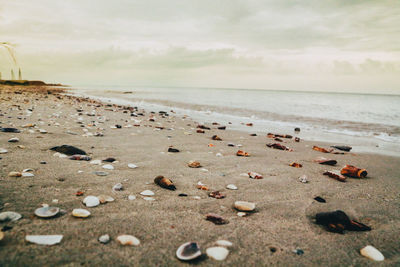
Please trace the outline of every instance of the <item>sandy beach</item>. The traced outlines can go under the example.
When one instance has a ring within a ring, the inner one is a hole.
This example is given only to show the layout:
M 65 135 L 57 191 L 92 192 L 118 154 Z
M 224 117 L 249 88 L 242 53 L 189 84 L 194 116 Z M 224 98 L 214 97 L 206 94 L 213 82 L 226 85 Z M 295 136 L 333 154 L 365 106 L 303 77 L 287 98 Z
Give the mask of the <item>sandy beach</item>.
M 274 129 L 267 129 L 263 135 L 251 136 L 247 133 L 231 130 L 228 124 L 225 131 L 217 129 L 220 125 L 206 124 L 211 129 L 199 134 L 197 126 L 204 124 L 189 117 L 176 116 L 171 110 L 164 110 L 169 116 L 161 115 L 158 110 L 133 110 L 125 107 L 64 95 L 60 90 L 43 87 L 0 87 L 0 127 L 11 127 L 19 129 L 20 133 L 0 132 L 0 147 L 9 152 L 0 155 L 0 212 L 13 211 L 21 214 L 22 218 L 14 222 L 0 222 L 5 237 L 0 242 L 0 266 L 186 266 L 190 264 L 201 266 L 373 266 L 378 264 L 360 255 L 361 248 L 371 244 L 386 257 L 378 266 L 394 266 L 400 263 L 399 231 L 400 215 L 400 158 L 380 155 L 348 153 L 341 154 L 323 153 L 311 149 L 315 145 L 326 148 L 337 143 L 320 143 L 282 138 L 282 144 L 291 148 L 291 152 L 270 148 L 265 145 L 277 142 L 266 136 L 268 132 L 275 133 Z M 334 233 L 315 223 L 315 213 L 342 210 L 352 218 L 373 228 L 364 232 L 347 231 L 343 234 Z M 101 160 L 111 157 L 116 158 L 111 171 L 89 162 L 57 157 L 50 147 L 72 145 L 85 151 L 92 160 Z M 323 175 L 324 170 L 339 170 L 347 164 L 367 169 L 369 175 L 363 179 L 349 178 L 343 183 Z M 193 262 L 181 262 L 175 254 L 179 245 L 190 241 L 197 242 L 204 256 Z M 225 261 L 217 261 L 206 256 L 206 249 L 215 245 L 216 240 L 228 240 L 233 244 Z M 62 242 L 52 246 L 42 246 L 26 242 L 25 235 L 56 235 L 63 235 Z M 86 196 L 110 195 L 115 201 L 89 209 L 81 202 Z M 63 210 L 57 217 L 46 219 L 38 218 L 33 212 L 43 204 L 58 207 Z M 233 208 L 234 202 L 240 200 L 256 203 L 256 210 L 243 217 L 237 216 L 238 211 Z M 152 181 L 158 174 L 170 178 L 178 189 L 171 191 L 160 187 Z M 140 246 L 123 246 L 115 239 L 122 234 L 133 235 L 140 240 Z M 217 225 L 205 219 L 208 213 L 216 213 L 230 222 L 223 225 Z M 90 217 L 82 219 L 71 216 L 72 209 L 83 208 L 92 212 Z M 312 160 L 321 156 L 338 161 L 336 166 L 320 165 Z M 9 177 L 10 172 L 19 172 L 28 168 L 33 169 L 34 177 Z M 208 193 L 218 190 L 227 196 L 223 199 L 209 198 Z M 146 200 L 140 193 L 146 189 L 154 192 L 153 200 Z M 99 243 L 98 237 L 107 233 L 112 239 L 108 244 Z M 243 174 L 253 171 L 262 175 L 264 179 L 252 179 Z M 201 168 L 189 168 L 187 163 L 192 160 L 200 162 Z M 235 154 L 239 149 L 249 153 L 251 157 L 239 157 Z M 122 183 L 123 191 L 111 190 L 116 183 Z M 197 186 L 200 180 L 210 191 L 199 190 Z M 180 153 L 167 153 L 170 146 L 179 149 Z M 301 163 L 303 168 L 295 168 L 288 165 L 293 162 Z M 298 178 L 307 175 L 308 183 L 301 183 Z M 12 137 L 19 137 L 19 143 L 7 142 Z M 227 184 L 237 185 L 237 190 L 226 189 Z M 107 176 L 97 176 L 96 171 L 108 172 Z M 223 141 L 211 140 L 212 135 L 218 135 Z M 313 199 L 318 196 L 327 202 L 321 203 Z M 133 169 L 127 166 L 131 163 L 138 166 Z M 76 196 L 77 191 L 85 192 L 82 196 Z M 297 135 L 293 132 L 279 134 Z M 296 249 L 305 252 L 295 254 Z M 127 199 L 132 194 L 136 199 Z M 32 127 L 24 128 L 29 123 Z

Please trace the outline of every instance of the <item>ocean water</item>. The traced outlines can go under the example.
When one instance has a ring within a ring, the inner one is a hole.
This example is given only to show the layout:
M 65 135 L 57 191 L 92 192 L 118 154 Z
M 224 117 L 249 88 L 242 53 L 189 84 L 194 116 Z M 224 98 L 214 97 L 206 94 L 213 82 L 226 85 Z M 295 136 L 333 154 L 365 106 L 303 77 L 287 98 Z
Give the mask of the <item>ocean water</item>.
M 328 141 L 332 143 L 352 145 L 354 152 L 366 152 L 400 156 L 400 95 L 390 95 L 312 92 L 236 89 L 190 88 L 161 88 L 107 87 L 81 86 L 71 90 L 74 94 L 96 98 L 114 103 L 137 106 L 154 111 L 173 109 L 179 115 L 188 115 L 201 122 L 217 122 L 228 125 L 232 129 L 263 134 L 270 132 L 293 134 L 294 127 L 301 127 L 300 137 L 308 140 L 323 141 Z M 254 127 L 248 127 L 243 124 L 253 122 Z

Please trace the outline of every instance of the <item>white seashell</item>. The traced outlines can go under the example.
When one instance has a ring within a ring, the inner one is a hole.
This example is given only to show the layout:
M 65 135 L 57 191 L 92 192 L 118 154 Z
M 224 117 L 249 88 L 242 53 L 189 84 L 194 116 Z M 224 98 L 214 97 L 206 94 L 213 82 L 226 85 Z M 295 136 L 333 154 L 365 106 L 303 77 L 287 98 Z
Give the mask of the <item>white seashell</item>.
M 97 165 L 101 165 L 101 160 L 94 160 L 90 161 L 90 164 Z
M 117 237 L 117 240 L 120 244 L 125 245 L 131 245 L 136 246 L 140 245 L 140 240 L 135 237 L 131 235 L 121 235 Z
M 220 153 L 216 153 L 217 158 L 218 157 L 222 157 L 223 155 Z
M 22 175 L 22 177 L 34 177 L 34 174 L 32 173 L 27 172 L 23 172 Z
M 98 239 L 99 242 L 105 244 L 109 242 L 110 240 L 110 236 L 107 234 L 100 236 Z
M 114 200 L 115 199 L 110 196 L 104 195 L 99 195 L 98 198 L 101 204 L 104 204 L 108 202 L 113 202 Z
M 60 243 L 63 237 L 63 235 L 28 235 L 25 237 L 26 241 L 37 244 L 42 245 L 52 245 Z
M 255 203 L 248 202 L 244 201 L 236 201 L 234 204 L 234 206 L 237 210 L 242 211 L 252 211 L 254 210 L 256 206 Z
M 176 254 L 177 258 L 184 261 L 189 261 L 199 257 L 202 254 L 200 249 L 197 243 L 195 242 L 188 242 L 183 244 L 177 249 Z
M 114 191 L 119 191 L 123 190 L 123 186 L 122 183 L 118 183 L 114 185 L 112 189 Z
M 35 171 L 33 169 L 29 168 L 25 169 L 24 168 L 23 172 L 30 172 Z
M 147 201 L 153 201 L 156 199 L 152 197 L 144 197 L 143 199 Z
M 382 253 L 374 247 L 370 245 L 367 245 L 367 246 L 361 249 L 360 251 L 361 255 L 362 255 L 372 260 L 377 261 L 383 261 L 384 259 L 384 257 Z
M 154 192 L 150 190 L 145 190 L 140 193 L 140 194 L 144 196 L 154 196 Z
M 134 169 L 138 167 L 138 166 L 132 163 L 130 163 L 129 162 L 128 167 Z
M 47 132 L 47 131 L 43 129 L 39 129 L 39 132 L 43 134 L 46 134 Z
M 237 190 L 238 189 L 236 185 L 232 184 L 229 184 L 225 187 L 228 189 L 233 190 Z
M 19 138 L 15 137 L 11 138 L 7 141 L 13 143 L 19 142 Z
M 229 253 L 229 250 L 224 247 L 211 247 L 206 249 L 206 253 L 209 257 L 219 261 L 225 260 Z
M 137 197 L 133 195 L 129 195 L 128 198 L 128 200 L 135 200 L 136 198 Z
M 4 222 L 11 221 L 11 222 L 19 220 L 19 219 L 23 216 L 18 213 L 10 211 L 5 211 L 7 212 L 1 212 L 0 215 L 0 222 Z
M 72 216 L 80 218 L 85 218 L 91 215 L 91 214 L 88 210 L 84 209 L 73 209 L 72 214 Z
M 0 148 L 0 154 L 4 154 L 8 153 L 8 150 L 4 149 L 5 148 Z
M 217 240 L 216 243 L 217 246 L 225 247 L 229 247 L 233 246 L 232 242 L 225 240 Z
M 83 202 L 86 206 L 87 207 L 95 207 L 99 205 L 100 203 L 100 202 L 99 198 L 98 198 L 94 196 L 88 196 L 84 198 Z
M 248 214 L 244 212 L 239 212 L 238 211 L 237 216 L 242 217 L 244 217 Z
M 57 207 L 52 207 L 46 206 L 48 207 L 42 207 L 35 210 L 34 214 L 39 217 L 44 218 L 48 218 L 56 216 L 59 212 L 61 210 Z
M 308 180 L 306 175 L 303 175 L 299 177 L 299 181 L 303 183 L 308 183 Z
M 115 168 L 110 164 L 106 164 L 102 166 L 103 168 L 108 170 L 112 170 Z

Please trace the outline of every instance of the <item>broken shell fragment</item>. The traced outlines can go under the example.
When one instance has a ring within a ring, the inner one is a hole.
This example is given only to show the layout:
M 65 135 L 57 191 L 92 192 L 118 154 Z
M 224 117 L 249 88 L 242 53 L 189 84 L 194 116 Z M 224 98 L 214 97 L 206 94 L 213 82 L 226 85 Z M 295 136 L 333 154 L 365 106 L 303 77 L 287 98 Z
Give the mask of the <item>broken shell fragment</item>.
M 323 165 L 330 165 L 332 166 L 337 164 L 337 161 L 333 159 L 328 159 L 323 157 L 319 157 L 313 160 L 313 161 Z
M 345 182 L 346 179 L 347 178 L 342 175 L 341 175 L 339 171 L 338 171 L 332 170 L 334 171 L 326 171 L 322 174 L 325 175 L 327 175 L 329 177 L 337 180 L 341 182 Z
M 119 183 L 115 184 L 112 188 L 113 191 L 122 191 L 123 190 L 123 186 L 122 183 Z
M 291 149 L 290 148 L 285 146 L 278 143 L 270 143 L 272 144 L 268 144 L 265 146 L 272 148 L 280 150 L 284 150 L 291 151 L 293 150 Z
M 8 153 L 8 150 L 4 149 L 5 148 L 0 148 L 0 154 L 4 154 Z
M 312 149 L 317 151 L 325 153 L 329 153 L 333 152 L 333 149 L 326 149 L 321 147 L 315 146 L 314 145 Z
M 200 163 L 196 161 L 191 161 L 188 163 L 188 167 L 193 168 L 198 168 L 202 167 Z
M 90 216 L 91 214 L 88 210 L 84 209 L 73 209 L 72 214 L 72 216 L 80 218 L 85 218 Z
M 59 212 L 61 210 L 57 207 L 51 207 L 47 206 L 49 207 L 42 207 L 35 210 L 35 215 L 42 218 L 48 218 L 56 216 Z
M 136 236 L 128 235 L 119 235 L 116 240 L 122 245 L 125 245 L 136 246 L 140 245 L 140 240 L 135 237 Z
M 263 176 L 262 175 L 255 172 L 248 172 L 248 174 L 249 178 L 256 179 L 263 179 Z
M 201 190 L 205 190 L 206 191 L 210 189 L 206 186 L 206 185 L 199 181 L 197 185 L 197 188 Z
M 228 224 L 229 222 L 229 221 L 225 219 L 221 216 L 217 214 L 211 213 L 210 213 L 206 215 L 206 220 L 213 222 L 214 224 L 219 225 Z
M 382 253 L 374 247 L 370 245 L 367 245 L 367 246 L 363 248 L 360 250 L 360 254 L 363 255 L 363 256 L 375 261 L 382 261 L 385 259 Z
M 193 260 L 201 256 L 201 251 L 197 243 L 195 242 L 188 242 L 183 244 L 177 249 L 176 254 L 177 258 L 180 260 L 184 261 L 188 261 Z
M 54 245 L 60 243 L 63 237 L 63 235 L 27 235 L 25 238 L 28 242 L 41 245 Z
M 238 150 L 236 154 L 237 156 L 248 157 L 250 156 L 250 154 L 241 150 Z
M 255 209 L 256 205 L 255 203 L 243 201 L 236 201 L 234 204 L 235 209 L 239 210 L 240 211 L 253 211 Z
M 213 135 L 211 139 L 213 140 L 222 141 L 222 140 L 219 136 L 215 135 L 214 136 Z
M 86 206 L 87 207 L 95 207 L 99 205 L 100 203 L 100 201 L 98 197 L 94 196 L 88 196 L 84 198 L 83 202 Z
M 302 166 L 302 164 L 295 162 L 293 162 L 289 164 L 289 166 L 297 168 L 301 168 Z
M 210 192 L 209 195 L 209 196 L 214 198 L 219 199 L 225 198 L 225 195 L 221 193 L 218 191 L 212 191 L 214 192 Z
M 172 181 L 169 179 L 165 177 L 160 175 L 161 176 L 157 176 L 154 180 L 154 183 L 158 185 L 163 188 L 165 188 L 171 190 L 176 190 L 176 188 Z
M 101 204 L 104 204 L 108 202 L 113 202 L 114 200 L 115 199 L 110 196 L 104 195 L 100 195 L 98 196 L 97 196 Z
M 1 212 L 0 215 L 0 222 L 4 222 L 11 221 L 11 222 L 19 220 L 21 217 L 22 219 L 22 215 L 16 212 L 8 211 L 4 212 Z
M 222 261 L 225 260 L 229 253 L 229 250 L 224 247 L 209 247 L 211 248 L 207 248 L 206 251 L 207 256 L 213 259 L 218 261 Z
M 128 167 L 132 169 L 138 168 L 138 166 L 132 163 L 130 163 L 129 162 Z
M 364 178 L 367 176 L 367 172 L 366 169 L 361 169 L 351 165 L 346 165 L 346 166 L 342 168 L 341 173 L 342 175 L 355 178 Z

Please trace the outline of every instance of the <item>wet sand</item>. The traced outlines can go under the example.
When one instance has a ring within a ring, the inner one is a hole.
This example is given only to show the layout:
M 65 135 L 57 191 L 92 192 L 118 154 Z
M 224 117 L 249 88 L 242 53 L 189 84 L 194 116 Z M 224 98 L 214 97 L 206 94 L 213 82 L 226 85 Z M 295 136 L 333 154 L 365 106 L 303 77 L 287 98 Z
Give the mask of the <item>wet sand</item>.
M 80 265 L 117 266 L 185 266 L 189 264 L 176 259 L 175 250 L 184 242 L 197 241 L 203 252 L 221 238 L 234 243 L 226 260 L 219 262 L 205 256 L 192 264 L 200 266 L 371 266 L 377 264 L 359 254 L 359 249 L 371 244 L 383 253 L 386 260 L 379 265 L 392 266 L 400 263 L 400 248 L 398 244 L 400 213 L 400 158 L 369 154 L 348 153 L 344 155 L 326 154 L 311 149 L 313 145 L 328 147 L 333 144 L 284 139 L 281 143 L 292 148 L 293 152 L 270 149 L 265 144 L 275 142 L 264 135 L 255 136 L 231 130 L 218 130 L 214 124 L 204 134 L 196 133 L 197 122 L 189 118 L 176 117 L 168 109 L 169 117 L 162 118 L 155 109 L 154 122 L 149 121 L 150 112 L 139 110 L 146 116 L 132 117 L 126 108 L 62 95 L 58 92 L 40 88 L 18 88 L 2 87 L 0 93 L 0 127 L 17 127 L 22 133 L 0 133 L 0 147 L 7 149 L 9 153 L 0 155 L 0 212 L 15 211 L 24 216 L 16 222 L 0 223 L 0 227 L 11 226 L 0 243 L 0 266 L 76 266 Z M 313 217 L 317 212 L 341 209 L 351 217 L 370 226 L 372 230 L 368 232 L 347 232 L 343 235 L 329 232 L 314 223 Z M 72 145 L 84 150 L 94 159 L 116 158 L 118 162 L 112 164 L 115 170 L 105 170 L 100 166 L 53 156 L 49 148 L 64 144 Z M 340 170 L 346 163 L 367 169 L 368 177 L 364 179 L 349 178 L 342 183 L 322 175 L 323 171 L 333 169 Z M 24 237 L 28 234 L 61 234 L 65 236 L 59 245 L 43 246 L 27 243 Z M 38 219 L 32 212 L 44 203 L 62 208 L 66 214 L 50 219 Z M 86 195 L 111 195 L 116 201 L 88 209 L 81 202 Z M 232 206 L 237 199 L 257 203 L 256 212 L 240 218 Z M 115 239 L 120 234 L 135 235 L 142 243 L 137 247 L 122 246 Z M 152 182 L 157 175 L 168 177 L 175 183 L 177 191 L 170 191 L 159 187 Z M 207 191 L 196 189 L 198 181 L 226 194 L 224 199 L 210 198 Z M 206 213 L 216 213 L 230 221 L 227 225 L 217 225 L 205 220 Z M 73 208 L 85 208 L 93 214 L 88 218 L 79 220 L 70 215 Z M 27 168 L 33 168 L 35 177 L 8 177 L 10 171 L 21 171 Z M 324 166 L 311 161 L 319 156 L 336 159 L 337 166 Z M 237 147 L 228 147 L 228 143 L 241 144 L 240 149 L 250 153 L 248 158 L 236 156 Z M 155 192 L 154 201 L 146 201 L 139 193 L 147 189 Z M 240 175 L 251 171 L 259 173 L 265 177 L 257 181 Z M 186 164 L 191 160 L 199 161 L 205 170 L 190 168 Z M 104 234 L 111 235 L 111 242 L 105 245 L 98 242 L 97 238 Z M 124 191 L 112 192 L 112 186 L 122 182 Z M 29 123 L 37 124 L 32 133 L 21 126 Z M 302 184 L 297 178 L 305 173 L 310 183 Z M 88 133 L 102 132 L 104 137 L 82 136 Z M 167 153 L 169 145 L 179 149 L 180 153 Z M 295 161 L 302 164 L 303 168 L 293 168 L 288 165 Z M 107 171 L 109 176 L 96 176 L 93 171 Z M 234 191 L 225 188 L 227 184 L 235 184 L 239 189 Z M 293 249 L 303 249 L 304 255 L 294 254 Z M 19 143 L 6 142 L 13 137 L 19 137 Z M 328 202 L 320 203 L 314 200 L 318 195 Z M 135 163 L 139 168 L 129 169 L 127 163 Z M 84 197 L 74 195 L 78 190 L 85 191 Z M 223 141 L 210 140 L 216 133 Z M 128 200 L 128 195 L 136 195 L 136 200 Z M 121 129 L 109 128 L 117 124 L 122 125 Z M 188 197 L 178 197 L 179 193 L 187 193 Z M 46 129 L 46 134 L 39 133 L 37 129 Z M 52 199 L 58 199 L 59 204 L 52 204 Z M 28 108 L 33 108 L 32 114 L 27 113 Z

